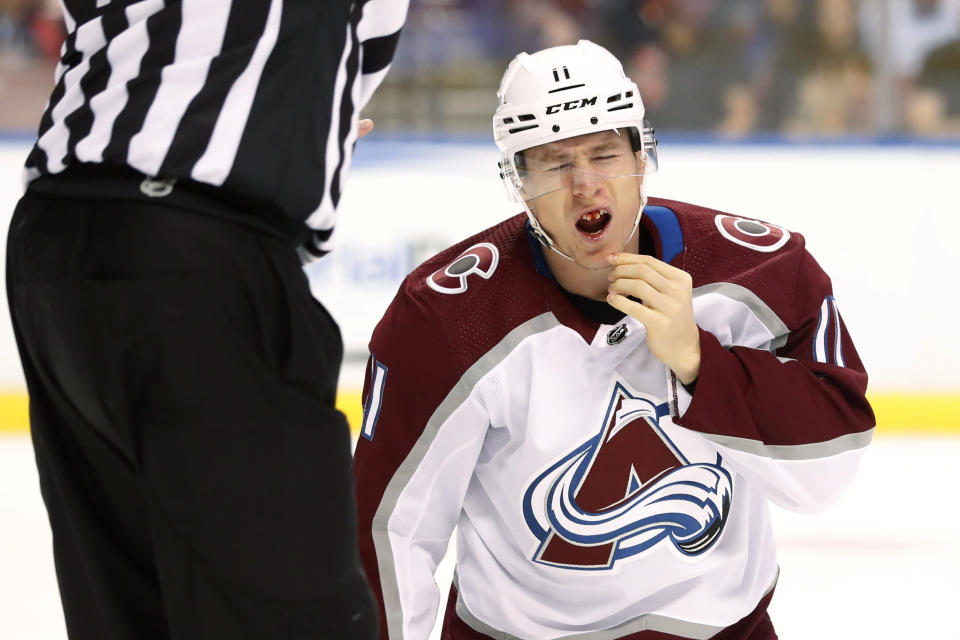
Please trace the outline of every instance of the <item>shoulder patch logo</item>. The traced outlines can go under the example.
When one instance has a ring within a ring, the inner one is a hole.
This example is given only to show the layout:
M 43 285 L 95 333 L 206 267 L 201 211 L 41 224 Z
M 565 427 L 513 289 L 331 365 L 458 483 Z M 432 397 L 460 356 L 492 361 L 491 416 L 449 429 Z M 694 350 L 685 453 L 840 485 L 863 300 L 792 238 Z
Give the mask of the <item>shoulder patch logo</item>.
M 499 253 L 497 247 L 490 243 L 482 242 L 470 247 L 444 268 L 437 271 L 426 278 L 426 283 L 431 289 L 444 294 L 457 294 L 465 292 L 468 287 L 468 279 L 470 275 L 476 275 L 484 279 L 489 279 L 496 270 L 499 259 Z
M 790 238 L 790 232 L 783 228 L 772 224 L 725 214 L 718 214 L 715 218 L 716 227 L 724 237 L 734 243 L 759 252 L 773 252 L 784 246 Z

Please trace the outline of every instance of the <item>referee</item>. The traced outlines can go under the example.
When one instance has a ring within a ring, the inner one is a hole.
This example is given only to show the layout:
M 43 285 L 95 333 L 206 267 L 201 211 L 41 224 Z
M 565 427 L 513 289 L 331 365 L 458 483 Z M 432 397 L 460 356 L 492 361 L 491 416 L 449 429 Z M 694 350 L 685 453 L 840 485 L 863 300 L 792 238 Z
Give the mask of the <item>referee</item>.
M 348 424 L 334 406 L 343 343 L 333 318 L 312 297 L 301 264 L 329 252 L 338 204 L 359 128 L 357 115 L 388 70 L 407 11 L 407 0 L 64 0 L 66 37 L 53 91 L 25 170 L 26 193 L 16 209 L 8 235 L 7 281 L 11 314 L 30 396 L 30 419 L 41 485 L 52 528 L 56 568 L 69 637 L 77 639 L 344 639 L 376 637 L 376 612 L 358 560 Z

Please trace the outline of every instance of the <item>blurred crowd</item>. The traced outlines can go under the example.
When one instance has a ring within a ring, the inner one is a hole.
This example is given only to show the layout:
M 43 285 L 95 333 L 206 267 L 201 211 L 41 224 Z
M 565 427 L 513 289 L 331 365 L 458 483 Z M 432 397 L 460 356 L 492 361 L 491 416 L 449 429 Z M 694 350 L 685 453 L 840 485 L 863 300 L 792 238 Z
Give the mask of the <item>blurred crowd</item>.
M 391 74 L 368 108 L 380 130 L 476 132 L 487 130 L 496 101 L 492 91 L 513 54 L 588 38 L 607 47 L 623 60 L 628 74 L 638 83 L 652 123 L 661 131 L 711 133 L 734 137 L 767 133 L 806 136 L 913 134 L 923 136 L 960 136 L 960 0 L 413 0 Z M 21 116 L 15 104 L 27 101 L 22 76 L 41 71 L 48 85 L 63 33 L 52 0 L 0 0 L 0 128 L 32 128 L 44 101 L 32 105 L 28 119 L 10 124 Z
M 54 0 L 0 0 L 0 131 L 24 132 L 35 129 L 53 85 L 53 74 L 65 33 L 58 2 Z

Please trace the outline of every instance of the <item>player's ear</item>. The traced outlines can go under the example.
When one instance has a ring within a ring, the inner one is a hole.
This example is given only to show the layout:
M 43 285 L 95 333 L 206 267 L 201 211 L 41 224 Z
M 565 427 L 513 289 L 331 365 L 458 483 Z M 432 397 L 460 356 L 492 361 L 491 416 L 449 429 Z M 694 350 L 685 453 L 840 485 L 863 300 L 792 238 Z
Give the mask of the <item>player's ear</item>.
M 635 155 L 637 162 L 637 172 L 642 176 L 645 172 L 647 157 L 646 152 L 642 150 L 635 151 Z

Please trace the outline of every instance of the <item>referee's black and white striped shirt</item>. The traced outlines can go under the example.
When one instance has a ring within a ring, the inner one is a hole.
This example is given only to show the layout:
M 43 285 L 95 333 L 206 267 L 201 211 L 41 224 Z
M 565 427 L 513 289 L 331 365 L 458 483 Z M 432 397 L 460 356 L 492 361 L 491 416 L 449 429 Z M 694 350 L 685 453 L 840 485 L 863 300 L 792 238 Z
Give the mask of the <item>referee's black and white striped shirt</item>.
M 255 212 L 297 239 L 305 260 L 328 252 L 337 208 L 356 137 L 358 113 L 387 73 L 407 11 L 408 0 L 74 0 L 62 0 L 68 34 L 56 72 L 56 84 L 40 124 L 38 140 L 26 162 L 25 183 L 53 190 L 79 169 L 129 168 L 149 178 L 150 195 L 162 197 L 175 190 L 197 185 Z

